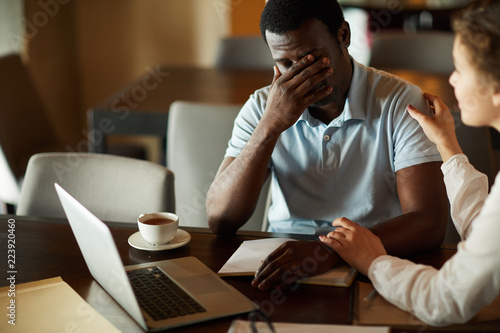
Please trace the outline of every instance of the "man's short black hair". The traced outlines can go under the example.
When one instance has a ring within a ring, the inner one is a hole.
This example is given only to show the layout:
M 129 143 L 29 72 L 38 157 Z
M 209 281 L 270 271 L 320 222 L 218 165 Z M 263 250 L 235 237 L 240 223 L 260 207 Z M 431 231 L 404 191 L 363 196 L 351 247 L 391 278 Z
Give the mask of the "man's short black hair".
M 344 20 L 343 12 L 337 0 L 268 0 L 263 11 L 261 17 L 260 26 L 261 34 L 267 43 L 266 35 L 266 31 L 277 34 L 283 34 L 291 31 L 298 30 L 303 22 L 309 19 L 318 19 L 327 26 L 332 37 L 336 39 L 339 28 Z

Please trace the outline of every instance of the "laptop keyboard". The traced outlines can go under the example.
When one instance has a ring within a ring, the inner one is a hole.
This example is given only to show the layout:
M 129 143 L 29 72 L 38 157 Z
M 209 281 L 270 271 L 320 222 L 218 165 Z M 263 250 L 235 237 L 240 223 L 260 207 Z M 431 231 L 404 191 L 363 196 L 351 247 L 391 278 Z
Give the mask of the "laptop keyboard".
M 156 267 L 149 268 L 127 271 L 127 274 L 132 285 L 133 290 L 138 300 L 140 307 L 144 310 L 155 320 L 160 320 L 207 311 L 199 303 L 185 292 L 167 276 L 160 270 Z

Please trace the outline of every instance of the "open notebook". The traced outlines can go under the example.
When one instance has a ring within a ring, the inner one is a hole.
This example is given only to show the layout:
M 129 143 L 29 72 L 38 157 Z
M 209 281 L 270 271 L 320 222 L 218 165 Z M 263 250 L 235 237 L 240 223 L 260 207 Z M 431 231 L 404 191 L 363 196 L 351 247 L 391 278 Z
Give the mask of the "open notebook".
M 218 276 L 237 276 L 254 275 L 265 258 L 273 251 L 286 241 L 295 241 L 294 239 L 286 238 L 267 238 L 258 240 L 244 241 L 218 272 Z M 345 287 L 350 286 L 357 272 L 354 268 L 346 265 L 333 268 L 329 271 L 322 274 L 302 279 L 297 282 L 304 284 L 313 284 L 330 286 Z

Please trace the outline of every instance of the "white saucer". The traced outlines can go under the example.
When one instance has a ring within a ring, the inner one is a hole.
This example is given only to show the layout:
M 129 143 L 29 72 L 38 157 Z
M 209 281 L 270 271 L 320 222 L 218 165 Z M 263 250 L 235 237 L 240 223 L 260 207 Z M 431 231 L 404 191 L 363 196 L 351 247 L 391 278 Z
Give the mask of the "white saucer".
M 139 231 L 133 234 L 129 237 L 128 242 L 131 246 L 137 249 L 151 251 L 158 251 L 172 249 L 180 247 L 188 243 L 192 239 L 189 233 L 181 229 L 178 229 L 176 234 L 172 240 L 168 244 L 155 246 L 150 244 L 143 239 Z

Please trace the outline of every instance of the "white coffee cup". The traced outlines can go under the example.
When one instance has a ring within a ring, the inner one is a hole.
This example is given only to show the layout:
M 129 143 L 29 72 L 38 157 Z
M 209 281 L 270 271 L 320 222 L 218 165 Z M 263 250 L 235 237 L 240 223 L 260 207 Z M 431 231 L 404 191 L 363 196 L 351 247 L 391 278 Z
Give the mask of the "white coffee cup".
M 178 227 L 179 217 L 174 213 L 164 212 L 141 214 L 138 219 L 138 225 L 140 233 L 144 240 L 145 240 L 152 245 L 163 245 L 168 243 L 175 237 Z

